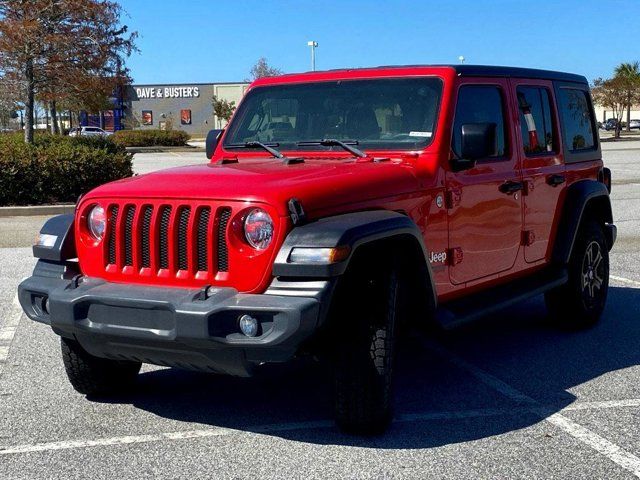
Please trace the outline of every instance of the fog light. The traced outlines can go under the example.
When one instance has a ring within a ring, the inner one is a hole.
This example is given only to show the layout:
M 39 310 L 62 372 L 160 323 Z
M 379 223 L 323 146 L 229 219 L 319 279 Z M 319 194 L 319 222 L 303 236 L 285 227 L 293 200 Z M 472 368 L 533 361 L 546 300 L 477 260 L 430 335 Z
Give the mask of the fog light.
M 242 333 L 246 336 L 251 337 L 255 337 L 258 333 L 258 320 L 250 315 L 244 315 L 240 316 L 239 323 L 239 327 Z

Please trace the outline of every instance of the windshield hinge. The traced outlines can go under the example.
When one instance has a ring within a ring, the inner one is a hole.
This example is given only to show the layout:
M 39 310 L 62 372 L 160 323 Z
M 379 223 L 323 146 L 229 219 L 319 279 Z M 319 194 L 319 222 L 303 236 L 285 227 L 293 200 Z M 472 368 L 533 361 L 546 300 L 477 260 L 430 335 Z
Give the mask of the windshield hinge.
M 297 198 L 291 198 L 288 202 L 288 208 L 293 225 L 298 225 L 306 222 L 306 214 L 300 202 Z

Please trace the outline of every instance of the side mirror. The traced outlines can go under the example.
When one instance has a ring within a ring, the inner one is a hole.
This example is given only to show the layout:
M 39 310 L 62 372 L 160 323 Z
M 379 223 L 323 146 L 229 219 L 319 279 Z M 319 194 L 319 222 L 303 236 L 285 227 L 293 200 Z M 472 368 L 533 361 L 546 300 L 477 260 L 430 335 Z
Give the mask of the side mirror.
M 477 160 L 494 155 L 497 149 L 497 127 L 496 123 L 474 123 L 470 124 L 463 124 L 461 127 L 461 147 L 460 158 L 451 161 L 452 165 L 454 171 L 460 171 L 469 169 L 475 166 Z
M 208 159 L 211 159 L 214 153 L 224 130 L 220 129 L 215 129 L 208 132 L 206 139 L 206 155 Z

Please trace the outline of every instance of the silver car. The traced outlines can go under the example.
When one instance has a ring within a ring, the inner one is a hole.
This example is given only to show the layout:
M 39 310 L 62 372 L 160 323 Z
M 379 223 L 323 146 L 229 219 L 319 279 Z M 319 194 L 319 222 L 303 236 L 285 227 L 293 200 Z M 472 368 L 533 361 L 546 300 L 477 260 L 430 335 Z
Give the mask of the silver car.
M 631 129 L 639 129 L 640 131 L 640 120 L 638 119 L 633 119 L 635 120 L 630 120 L 629 127 Z
M 112 135 L 112 133 L 104 130 L 98 127 L 84 126 L 85 127 L 74 128 L 70 131 L 69 136 L 101 136 L 103 137 Z

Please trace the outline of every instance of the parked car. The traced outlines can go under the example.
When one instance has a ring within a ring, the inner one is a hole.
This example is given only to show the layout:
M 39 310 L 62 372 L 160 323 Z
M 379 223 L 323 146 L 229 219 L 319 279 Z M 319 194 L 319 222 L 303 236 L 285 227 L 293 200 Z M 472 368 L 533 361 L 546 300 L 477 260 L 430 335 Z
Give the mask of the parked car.
M 615 130 L 618 123 L 617 119 L 610 118 L 602 126 L 603 129 L 607 131 Z
M 588 327 L 598 322 L 605 305 L 609 281 L 609 252 L 617 238 L 610 202 L 611 174 L 603 165 L 588 81 L 580 75 L 529 69 L 459 65 L 388 67 L 294 74 L 255 80 L 226 130 L 211 130 L 205 143 L 209 164 L 180 167 L 103 185 L 81 197 L 73 215 L 55 216 L 44 225 L 33 251 L 38 260 L 32 276 L 19 285 L 19 302 L 30 319 L 50 325 L 61 338 L 63 363 L 72 386 L 83 395 L 106 395 L 129 387 L 135 380 L 143 362 L 248 377 L 262 364 L 283 362 L 301 354 L 323 359 L 335 367 L 335 417 L 344 430 L 361 433 L 383 432 L 392 418 L 394 357 L 400 328 L 431 324 L 450 329 L 542 292 L 551 317 L 560 326 Z
M 69 136 L 99 136 L 104 137 L 112 135 L 112 133 L 104 130 L 98 127 L 93 127 L 86 126 L 73 128 L 69 131 Z
M 630 120 L 629 127 L 631 129 L 639 129 L 640 131 L 640 120 L 638 119 L 632 119 L 634 120 Z

